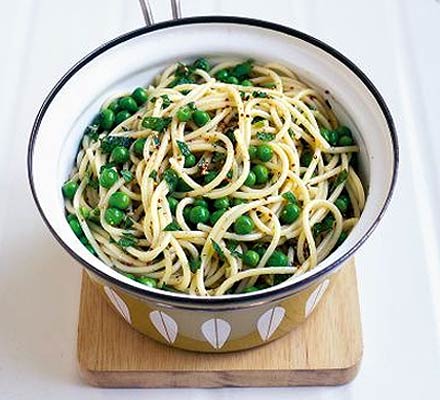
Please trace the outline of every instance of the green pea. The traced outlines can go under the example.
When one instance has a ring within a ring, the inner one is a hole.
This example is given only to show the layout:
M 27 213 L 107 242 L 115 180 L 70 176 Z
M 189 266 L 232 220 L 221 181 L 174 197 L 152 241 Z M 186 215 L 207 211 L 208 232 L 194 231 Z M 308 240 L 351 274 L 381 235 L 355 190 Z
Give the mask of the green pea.
M 195 224 L 201 223 L 205 223 L 209 221 L 210 214 L 208 209 L 202 206 L 196 206 L 192 208 L 192 209 L 189 217 L 191 222 Z
M 193 112 L 192 117 L 193 120 L 197 126 L 201 127 L 207 124 L 210 120 L 210 115 L 205 111 L 199 110 L 197 110 Z
M 176 187 L 176 192 L 187 192 L 192 190 L 192 189 L 182 178 L 178 178 L 178 179 Z
M 188 206 L 186 206 L 183 211 L 183 215 L 186 222 L 190 222 L 190 212 L 191 214 L 192 207 Z
M 103 130 L 109 131 L 113 127 L 115 120 L 115 115 L 113 111 L 107 108 L 108 109 L 103 109 L 100 113 L 100 125 Z
M 175 198 L 171 196 L 167 198 L 171 213 L 174 215 L 175 215 L 176 209 L 178 204 L 178 200 Z
M 73 181 L 67 181 L 62 187 L 62 191 L 65 198 L 72 200 L 78 188 L 78 183 L 77 183 Z
M 100 175 L 99 182 L 101 186 L 108 189 L 109 188 L 118 180 L 118 174 L 116 170 L 112 168 L 107 168 L 102 171 Z
M 352 133 L 350 129 L 346 126 L 339 126 L 336 130 L 340 137 L 341 136 L 347 136 L 352 137 Z
M 112 226 L 116 226 L 120 224 L 123 221 L 124 217 L 124 213 L 120 210 L 116 208 L 107 208 L 104 215 L 104 218 L 107 223 Z
M 346 195 L 341 195 L 340 197 L 336 199 L 334 203 L 337 208 L 343 213 L 347 212 L 350 202 L 350 200 L 348 196 Z
M 301 210 L 299 206 L 297 204 L 289 203 L 283 208 L 280 214 L 280 221 L 284 224 L 291 224 L 297 220 L 300 214 Z
M 245 181 L 244 180 L 244 185 L 251 187 L 255 185 L 256 183 L 256 176 L 254 172 L 252 171 L 250 171 Z
M 129 159 L 129 151 L 126 147 L 122 146 L 117 146 L 112 150 L 110 159 L 116 163 L 117 163 L 121 164 L 127 162 Z
M 109 104 L 107 108 L 116 113 L 120 110 L 119 105 L 119 99 L 115 99 Z
M 115 124 L 116 126 L 120 124 L 129 118 L 130 118 L 131 114 L 127 111 L 126 110 L 122 110 L 117 113 L 115 119 Z
M 189 265 L 191 270 L 191 272 L 196 273 L 199 268 L 200 270 L 201 264 L 201 259 L 199 258 L 195 258 L 197 259 L 192 259 L 189 261 Z
M 267 262 L 267 266 L 273 267 L 280 266 L 288 266 L 289 264 L 288 258 L 282 251 L 276 250 L 275 250 L 269 258 Z
M 205 208 L 208 208 L 208 203 L 205 199 L 201 198 L 197 198 L 193 203 L 193 206 L 201 206 Z
M 130 207 L 131 203 L 131 198 L 126 194 L 122 192 L 114 192 L 110 197 L 108 202 L 110 207 L 118 208 L 119 209 L 124 210 Z
M 227 197 L 223 197 L 215 200 L 213 206 L 214 204 L 214 208 L 219 209 L 229 208 L 230 204 L 229 198 Z
M 72 230 L 75 234 L 75 235 L 79 237 L 84 234 L 83 233 L 80 223 L 76 216 L 75 217 L 70 219 L 69 222 L 68 222 Z
M 268 168 L 263 165 L 258 164 L 253 167 L 252 166 L 252 171 L 255 175 L 256 179 L 256 184 L 264 184 L 268 182 L 269 178 L 269 172 Z
M 197 162 L 197 160 L 194 154 L 189 154 L 189 155 L 185 157 L 184 166 L 185 168 L 189 168 L 195 166 Z
M 215 225 L 217 222 L 221 217 L 227 210 L 225 209 L 221 209 L 214 211 L 210 216 L 210 221 L 211 225 Z
M 261 161 L 265 162 L 270 161 L 273 155 L 273 151 L 271 147 L 268 145 L 264 144 L 257 147 L 257 156 Z
M 148 287 L 152 288 L 156 288 L 157 287 L 157 283 L 156 279 L 150 277 L 144 276 L 139 276 L 141 277 L 137 277 L 136 280 L 137 281 Z
M 257 158 L 258 150 L 257 146 L 250 145 L 248 150 L 250 159 L 253 160 Z
M 134 153 L 140 156 L 144 155 L 143 154 L 144 147 L 146 142 L 146 139 L 144 138 L 140 138 L 136 140 L 133 145 L 133 149 Z
M 144 104 L 148 99 L 148 95 L 145 89 L 141 87 L 139 87 L 135 89 L 132 94 L 132 98 L 134 99 L 138 106 L 140 106 Z
M 313 159 L 313 154 L 309 151 L 305 151 L 301 154 L 300 161 L 300 165 L 304 167 L 308 167 L 312 161 Z
M 248 234 L 252 232 L 254 228 L 254 223 L 250 217 L 245 215 L 241 215 L 243 216 L 238 217 L 234 224 L 234 229 L 235 233 L 242 235 Z
M 241 83 L 242 86 L 249 87 L 253 86 L 252 82 L 251 81 L 246 79 L 247 80 L 243 80 Z
M 251 250 L 247 250 L 243 255 L 243 261 L 245 265 L 252 267 L 256 267 L 258 264 L 260 260 L 260 255 L 255 251 Z
M 258 288 L 254 286 L 251 286 L 246 288 L 241 292 L 244 293 L 250 293 L 254 292 L 259 291 L 259 288 Z
M 239 80 L 234 76 L 228 76 L 225 80 L 226 83 L 237 85 L 239 84 Z
M 176 115 L 179 121 L 181 122 L 185 122 L 190 120 L 193 112 L 189 106 L 187 105 L 182 107 L 178 110 Z
M 324 128 L 321 129 L 321 134 L 324 138 L 330 145 L 334 146 L 337 144 L 339 135 L 338 134 L 336 131 L 331 130 Z
M 135 280 L 136 280 L 136 277 L 132 274 L 124 272 L 121 272 L 121 274 L 130 279 Z
M 349 146 L 353 145 L 353 139 L 349 136 L 342 135 L 344 136 L 340 136 L 337 144 L 340 146 Z
M 205 184 L 209 184 L 211 182 L 217 177 L 218 173 L 217 171 L 209 171 L 204 177 L 204 182 Z
M 196 60 L 195 60 L 192 66 L 198 69 L 201 69 L 205 71 L 209 71 L 211 68 L 210 64 L 206 58 L 200 58 Z
M 229 76 L 229 72 L 225 69 L 221 69 L 223 70 L 219 70 L 215 75 L 216 78 L 221 81 L 225 81 L 228 76 Z
M 232 201 L 232 205 L 235 206 L 247 203 L 247 200 L 239 198 L 234 198 Z
M 252 63 L 248 61 L 235 65 L 232 71 L 232 74 L 237 77 L 242 78 L 243 78 L 250 74 L 252 70 Z
M 124 97 L 119 100 L 119 105 L 121 108 L 122 109 L 127 111 L 131 113 L 134 113 L 138 111 L 138 106 L 136 102 L 132 97 L 128 96 L 126 97 Z

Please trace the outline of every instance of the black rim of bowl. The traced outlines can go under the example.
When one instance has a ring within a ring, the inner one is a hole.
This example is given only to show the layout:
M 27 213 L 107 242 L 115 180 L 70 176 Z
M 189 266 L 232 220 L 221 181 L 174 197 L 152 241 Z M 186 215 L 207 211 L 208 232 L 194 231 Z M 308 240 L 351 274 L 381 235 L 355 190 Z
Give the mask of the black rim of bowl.
M 56 84 L 45 99 L 38 113 L 33 125 L 28 147 L 28 176 L 34 200 L 43 219 L 51 232 L 64 249 L 80 263 L 99 277 L 124 290 L 148 299 L 174 305 L 181 308 L 200 309 L 235 309 L 286 298 L 332 271 L 353 255 L 371 234 L 383 216 L 392 196 L 396 182 L 399 159 L 398 141 L 395 126 L 390 112 L 382 96 L 370 80 L 353 62 L 329 45 L 307 34 L 285 26 L 261 20 L 240 17 L 218 16 L 206 16 L 186 18 L 164 22 L 132 31 L 117 37 L 105 43 L 91 52 L 74 65 Z M 152 291 L 148 289 L 139 288 L 113 278 L 84 260 L 63 241 L 49 222 L 41 206 L 34 186 L 32 161 L 34 145 L 36 140 L 41 122 L 50 104 L 61 89 L 77 71 L 101 54 L 119 44 L 148 33 L 168 28 L 182 25 L 203 24 L 208 23 L 224 23 L 253 26 L 283 33 L 304 41 L 326 52 L 351 70 L 362 82 L 373 96 L 380 108 L 386 120 L 391 138 L 394 156 L 393 174 L 391 184 L 384 205 L 374 221 L 359 241 L 344 254 L 325 268 L 320 270 L 304 279 L 286 286 L 275 287 L 269 291 L 255 292 L 233 298 L 217 297 L 198 297 L 181 294 L 177 296 L 169 292 Z

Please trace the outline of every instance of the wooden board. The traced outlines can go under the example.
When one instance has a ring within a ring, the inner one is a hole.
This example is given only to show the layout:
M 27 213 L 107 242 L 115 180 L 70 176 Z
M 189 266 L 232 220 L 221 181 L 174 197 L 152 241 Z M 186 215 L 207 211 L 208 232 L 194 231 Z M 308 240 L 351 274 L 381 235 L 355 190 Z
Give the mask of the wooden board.
M 91 385 L 106 387 L 194 387 L 336 385 L 349 382 L 356 376 L 362 356 L 362 341 L 356 276 L 354 264 L 351 260 L 340 273 L 331 293 L 308 320 L 289 334 L 267 345 L 240 352 L 221 354 L 195 353 L 171 348 L 153 341 L 132 329 L 112 310 L 96 291 L 87 274 L 83 274 L 78 332 L 78 358 L 81 376 Z

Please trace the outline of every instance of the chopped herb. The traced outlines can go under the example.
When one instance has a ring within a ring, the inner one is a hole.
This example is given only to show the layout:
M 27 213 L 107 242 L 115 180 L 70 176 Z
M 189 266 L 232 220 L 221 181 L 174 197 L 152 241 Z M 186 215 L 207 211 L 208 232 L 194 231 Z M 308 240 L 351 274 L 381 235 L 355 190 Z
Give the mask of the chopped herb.
M 347 180 L 348 176 L 348 171 L 345 169 L 339 173 L 333 183 L 331 191 L 332 191 Z
M 167 86 L 171 88 L 172 88 L 176 86 L 186 84 L 190 84 L 195 83 L 194 79 L 193 79 L 190 77 L 177 77 Z
M 295 134 L 292 128 L 289 128 L 288 131 L 289 136 L 293 138 L 295 137 Z
M 244 255 L 240 252 L 236 250 L 237 246 L 238 246 L 238 242 L 234 240 L 231 240 L 227 242 L 226 247 L 230 252 L 232 256 L 236 257 L 237 258 L 242 258 L 243 256 Z
M 168 185 L 170 192 L 174 192 L 176 188 L 177 183 L 179 178 L 176 172 L 172 169 L 166 169 L 163 175 L 164 177 L 164 179 Z
M 134 141 L 134 139 L 132 138 L 121 136 L 107 136 L 101 140 L 101 148 L 102 152 L 106 154 L 110 154 L 113 150 L 115 147 L 120 146 L 124 147 L 128 149 Z
M 319 234 L 327 232 L 333 229 L 334 224 L 335 220 L 333 215 L 329 213 L 322 221 L 322 222 L 314 224 L 312 231 L 314 237 L 318 236 Z
M 181 229 L 180 225 L 176 222 L 174 221 L 169 224 L 162 230 L 167 231 L 180 231 Z
M 84 132 L 84 134 L 89 136 L 91 140 L 95 141 L 98 140 L 99 134 L 99 126 L 96 124 L 92 124 L 87 126 Z
M 122 170 L 120 171 L 121 175 L 126 183 L 128 183 L 132 181 L 134 177 L 133 176 L 132 172 L 128 170 Z
M 268 97 L 267 93 L 259 91 L 255 91 L 252 93 L 253 97 L 258 98 L 266 98 Z
M 191 102 L 186 105 L 193 111 L 195 111 L 197 109 L 194 102 Z
M 123 247 L 124 248 L 128 247 L 132 247 L 137 244 L 137 240 L 133 235 L 124 233 L 121 239 L 117 242 L 119 246 Z
M 220 258 L 220 259 L 224 260 L 225 259 L 225 255 L 219 244 L 212 239 L 211 238 L 212 244 L 212 246 L 214 250 L 218 255 Z
M 152 170 L 149 175 L 149 177 L 153 179 L 154 180 L 155 180 L 157 176 L 157 172 L 156 170 Z
M 292 192 L 287 192 L 282 194 L 282 197 L 288 201 L 288 203 L 297 204 L 298 202 L 295 196 Z
M 130 217 L 126 217 L 122 224 L 122 228 L 125 229 L 129 229 L 133 226 L 134 222 Z
M 270 141 L 274 140 L 275 136 L 275 134 L 264 132 L 258 132 L 257 135 L 256 135 L 259 140 L 266 141 Z
M 177 144 L 181 153 L 184 157 L 187 157 L 191 155 L 192 153 L 189 148 L 187 144 L 185 142 L 177 140 Z
M 162 95 L 161 97 L 163 100 L 162 107 L 161 105 L 162 109 L 168 108 L 167 107 L 172 103 L 171 101 L 168 96 L 169 95 Z
M 191 272 L 196 273 L 199 268 L 200 270 L 201 264 L 201 259 L 199 258 L 194 258 L 196 259 L 191 259 L 189 262 L 189 267 L 190 265 Z
M 89 186 L 94 189 L 98 189 L 99 188 L 99 184 L 98 180 L 90 177 L 88 181 L 88 186 Z
M 158 136 L 157 135 L 153 135 L 153 142 L 155 146 L 159 146 L 160 142 L 160 140 Z
M 142 126 L 147 129 L 150 129 L 159 132 L 163 132 L 168 126 L 171 122 L 171 117 L 166 117 L 162 118 L 156 117 L 145 117 L 142 122 Z
M 102 165 L 100 169 L 100 173 L 101 173 L 106 169 L 110 169 L 115 167 L 117 165 L 113 162 L 112 162 Z

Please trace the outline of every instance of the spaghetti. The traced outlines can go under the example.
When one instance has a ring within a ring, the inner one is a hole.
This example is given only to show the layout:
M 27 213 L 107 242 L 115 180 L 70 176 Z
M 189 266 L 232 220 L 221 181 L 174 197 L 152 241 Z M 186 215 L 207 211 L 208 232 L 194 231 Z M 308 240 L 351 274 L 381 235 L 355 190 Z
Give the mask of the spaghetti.
M 106 264 L 145 285 L 194 295 L 209 296 L 256 291 L 287 281 L 313 268 L 341 244 L 360 217 L 365 201 L 364 189 L 356 171 L 356 154 L 359 150 L 348 127 L 340 125 L 329 104 L 320 93 L 283 65 L 272 63 L 261 65 L 250 60 L 243 62 L 223 62 L 213 67 L 203 57 L 190 65 L 179 63 L 171 66 L 155 79 L 153 85 L 113 96 L 104 103 L 98 115 L 85 131 L 71 176 L 63 187 L 68 222 L 83 244 Z

